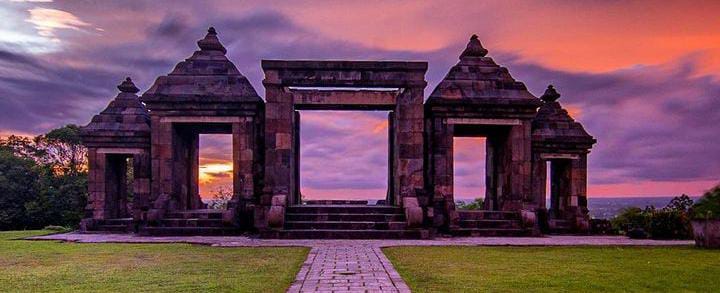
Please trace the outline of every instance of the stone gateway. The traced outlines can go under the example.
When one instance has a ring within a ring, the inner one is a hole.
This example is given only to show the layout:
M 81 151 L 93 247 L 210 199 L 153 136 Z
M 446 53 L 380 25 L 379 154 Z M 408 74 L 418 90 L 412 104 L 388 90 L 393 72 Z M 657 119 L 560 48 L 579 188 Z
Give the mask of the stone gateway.
M 199 50 L 177 65 L 168 75 L 158 77 L 150 89 L 138 97 L 139 90 L 129 77 L 118 86 L 120 93 L 81 132 L 89 156 L 88 203 L 80 230 L 90 233 L 95 231 L 134 232 L 145 235 L 233 235 L 250 232 L 269 238 L 428 238 L 438 235 L 475 236 L 523 236 L 550 233 L 587 233 L 590 227 L 587 206 L 587 156 L 595 141 L 558 103 L 560 95 L 551 85 L 539 99 L 529 92 L 523 83 L 514 79 L 506 68 L 496 64 L 474 34 L 459 59 L 424 102 L 426 62 L 386 61 L 358 61 L 262 60 L 264 100 L 230 60 L 212 27 L 198 43 Z M 373 205 L 358 201 L 303 201 L 299 185 L 300 110 L 345 110 L 388 111 L 388 187 L 386 198 Z M 199 134 L 228 134 L 232 136 L 233 193 L 225 209 L 208 209 L 199 194 Z M 486 195 L 482 210 L 464 210 L 456 208 L 453 183 L 453 139 L 457 137 L 484 137 L 486 141 Z

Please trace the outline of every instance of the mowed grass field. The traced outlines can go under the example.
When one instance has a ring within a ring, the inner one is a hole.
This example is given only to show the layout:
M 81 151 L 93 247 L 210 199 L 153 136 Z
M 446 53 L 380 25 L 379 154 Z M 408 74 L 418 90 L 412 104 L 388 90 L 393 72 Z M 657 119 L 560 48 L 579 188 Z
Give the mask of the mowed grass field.
M 688 247 L 462 247 L 392 247 L 383 250 L 403 278 L 414 292 L 720 292 L 720 251 L 706 250 Z
M 284 292 L 290 285 L 308 253 L 309 248 L 223 248 L 183 244 L 81 244 L 38 241 L 11 240 L 28 236 L 47 234 L 49 231 L 24 231 L 20 232 L 0 232 L 0 291 L 5 292 Z

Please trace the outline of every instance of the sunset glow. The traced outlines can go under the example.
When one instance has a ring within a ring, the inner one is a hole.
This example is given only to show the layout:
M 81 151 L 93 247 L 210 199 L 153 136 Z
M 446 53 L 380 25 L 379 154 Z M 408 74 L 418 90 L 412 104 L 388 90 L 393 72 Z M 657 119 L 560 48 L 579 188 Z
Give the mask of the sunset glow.
M 225 176 L 231 176 L 233 168 L 232 167 L 232 162 L 226 162 L 224 163 L 208 164 L 204 165 L 200 165 L 199 170 L 199 179 L 201 183 L 206 184 L 212 183 L 215 177 L 219 175 L 224 177 Z

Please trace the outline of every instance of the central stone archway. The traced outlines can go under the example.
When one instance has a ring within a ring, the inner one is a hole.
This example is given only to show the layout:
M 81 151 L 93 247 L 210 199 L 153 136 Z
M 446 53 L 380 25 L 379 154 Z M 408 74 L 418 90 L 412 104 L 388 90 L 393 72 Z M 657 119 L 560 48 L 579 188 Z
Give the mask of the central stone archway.
M 299 61 L 263 60 L 262 65 L 265 75 L 263 83 L 266 89 L 265 146 L 265 178 L 262 199 L 263 210 L 259 214 L 267 213 L 270 221 L 269 226 L 281 226 L 285 206 L 300 203 L 299 180 L 299 110 L 378 110 L 389 111 L 389 172 L 387 204 L 419 210 L 419 202 L 427 201 L 423 193 L 424 176 L 423 171 L 423 126 L 424 120 L 423 93 L 426 83 L 424 76 L 427 69 L 427 62 L 369 61 Z M 418 221 L 422 221 L 422 210 Z

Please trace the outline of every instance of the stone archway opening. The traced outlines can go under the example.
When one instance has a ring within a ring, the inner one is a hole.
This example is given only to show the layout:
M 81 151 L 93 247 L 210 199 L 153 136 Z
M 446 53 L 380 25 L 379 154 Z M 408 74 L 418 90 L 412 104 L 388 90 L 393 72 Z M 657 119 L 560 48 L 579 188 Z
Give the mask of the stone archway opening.
M 198 155 L 199 159 L 198 170 L 198 178 L 199 194 L 202 201 L 206 204 L 208 208 L 221 209 L 225 208 L 234 193 L 233 154 L 232 134 L 207 134 L 201 133 L 199 136 L 199 148 Z
M 486 197 L 487 163 L 487 137 L 453 137 L 453 148 L 454 152 L 453 159 L 453 182 L 455 201 L 463 203 L 458 205 L 459 208 L 476 209 L 482 209 L 484 206 L 484 201 Z
M 106 165 L 104 175 L 107 212 L 108 218 L 132 218 L 132 208 L 134 191 L 133 188 L 133 159 L 131 155 L 121 154 L 107 154 L 105 159 Z
M 299 132 L 299 182 L 302 201 L 308 203 L 330 203 L 383 204 L 388 197 L 389 175 L 389 111 L 376 110 L 372 111 L 347 110 L 343 111 L 333 110 L 300 110 L 298 115 L 300 121 Z
M 583 156 L 575 154 L 540 154 L 541 161 L 537 164 L 544 170 L 540 170 L 538 180 L 543 183 L 541 197 L 537 199 L 546 207 L 546 214 L 542 215 L 545 218 L 542 229 L 546 232 L 557 233 L 566 233 L 572 230 L 579 210 L 587 207 L 586 197 L 580 196 L 586 189 L 584 173 L 582 170 L 586 164 Z

